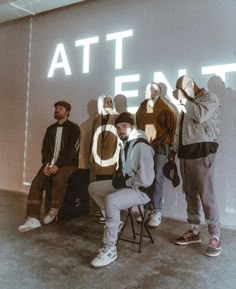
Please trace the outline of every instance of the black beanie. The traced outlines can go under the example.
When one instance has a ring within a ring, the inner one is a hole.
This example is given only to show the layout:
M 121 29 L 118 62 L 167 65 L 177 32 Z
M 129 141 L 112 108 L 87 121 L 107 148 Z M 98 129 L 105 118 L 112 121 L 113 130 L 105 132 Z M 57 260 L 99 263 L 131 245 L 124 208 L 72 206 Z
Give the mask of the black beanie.
M 134 117 L 131 113 L 127 112 L 122 112 L 124 113 L 121 113 L 115 121 L 115 126 L 119 123 L 128 123 L 132 125 L 134 125 L 135 124 Z

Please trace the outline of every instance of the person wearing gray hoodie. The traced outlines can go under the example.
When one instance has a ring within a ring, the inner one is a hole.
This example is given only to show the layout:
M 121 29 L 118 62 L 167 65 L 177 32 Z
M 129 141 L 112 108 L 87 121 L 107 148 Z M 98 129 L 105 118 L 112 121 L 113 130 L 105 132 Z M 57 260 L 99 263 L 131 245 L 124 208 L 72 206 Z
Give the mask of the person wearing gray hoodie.
M 120 211 L 128 208 L 134 206 L 147 204 L 150 200 L 148 194 L 146 193 L 153 184 L 155 176 L 154 169 L 154 151 L 148 143 L 146 135 L 141 131 L 136 129 L 133 115 L 127 112 L 125 112 L 120 114 L 115 123 L 118 135 L 121 141 L 120 145 L 119 166 L 113 180 L 107 180 L 91 183 L 89 186 L 89 193 L 92 198 L 98 205 L 105 216 L 106 222 L 103 241 L 104 245 L 99 251 L 99 254 L 92 260 L 91 265 L 94 267 L 103 267 L 108 265 L 118 258 L 116 245 L 120 223 Z

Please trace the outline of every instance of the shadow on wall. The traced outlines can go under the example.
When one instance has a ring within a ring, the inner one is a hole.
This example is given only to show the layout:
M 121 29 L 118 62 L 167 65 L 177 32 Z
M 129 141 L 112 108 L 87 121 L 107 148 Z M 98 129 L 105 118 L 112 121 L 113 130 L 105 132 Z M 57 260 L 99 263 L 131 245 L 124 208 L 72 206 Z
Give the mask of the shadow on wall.
M 114 99 L 115 107 L 117 112 L 119 113 L 126 112 L 127 110 L 127 99 L 125 95 L 119 94 L 115 96 Z
M 219 137 L 219 148 L 217 156 L 216 167 L 216 176 L 215 181 L 217 196 L 220 205 L 221 219 L 222 224 L 226 224 L 230 225 L 235 226 L 236 206 L 236 180 L 235 176 L 236 170 L 236 156 L 235 152 L 236 144 L 236 129 L 235 125 L 236 121 L 236 116 L 235 112 L 236 104 L 236 91 L 231 88 L 226 86 L 223 80 L 218 76 L 212 76 L 208 81 L 208 89 L 217 95 L 221 104 L 220 136 Z
M 158 83 L 161 89 L 160 94 L 163 99 L 172 107 L 175 112 L 178 118 L 179 114 L 179 111 L 177 105 L 177 100 L 173 97 L 175 96 L 169 96 L 168 98 L 167 93 L 167 87 L 164 83 L 160 82 Z
M 229 87 L 227 88 L 223 80 L 218 76 L 212 76 L 208 81 L 208 90 L 216 94 L 219 99 L 221 106 L 220 134 L 219 140 L 220 148 L 219 146 L 220 151 L 224 154 L 224 158 L 227 157 L 232 158 L 232 155 L 235 155 L 233 150 L 231 149 L 235 147 L 235 138 L 236 134 L 235 123 L 236 118 L 235 114 L 236 98 L 235 100 L 236 93 L 233 89 Z
M 81 136 L 80 155 L 79 168 L 86 168 L 86 170 L 89 166 L 88 163 L 89 153 L 91 142 L 91 137 L 93 121 L 97 114 L 97 100 L 92 100 L 88 102 L 87 106 L 87 110 L 89 118 L 82 123 L 80 124 L 81 132 Z
M 175 188 L 174 188 L 172 184 L 169 180 L 165 178 L 164 189 L 163 210 L 163 215 L 171 218 L 175 218 L 183 220 L 186 220 L 187 216 L 186 215 L 186 207 L 185 196 L 182 192 L 182 179 L 181 177 L 178 158 L 176 158 L 176 164 L 178 169 L 178 173 L 180 177 L 181 182 L 180 185 Z M 157 84 L 159 84 L 161 89 L 160 94 L 161 96 L 169 105 L 175 112 L 178 118 L 179 112 L 175 103 L 173 103 L 171 99 L 167 95 L 167 87 L 164 83 L 160 82 Z

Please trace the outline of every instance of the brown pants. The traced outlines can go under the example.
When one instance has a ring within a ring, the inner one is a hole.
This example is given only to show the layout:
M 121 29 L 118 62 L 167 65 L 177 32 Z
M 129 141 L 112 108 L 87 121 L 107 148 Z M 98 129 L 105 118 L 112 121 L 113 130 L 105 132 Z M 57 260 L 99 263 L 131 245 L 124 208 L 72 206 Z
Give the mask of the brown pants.
M 27 206 L 27 216 L 32 217 L 39 219 L 40 215 L 42 200 L 43 191 L 47 188 L 50 182 L 52 182 L 51 203 L 51 207 L 56 208 L 60 208 L 63 202 L 65 193 L 68 185 L 68 180 L 72 173 L 74 173 L 77 169 L 75 166 L 70 165 L 59 168 L 55 175 L 47 176 L 43 173 L 44 166 L 40 168 L 37 174 L 33 180 L 31 185 L 28 197 Z

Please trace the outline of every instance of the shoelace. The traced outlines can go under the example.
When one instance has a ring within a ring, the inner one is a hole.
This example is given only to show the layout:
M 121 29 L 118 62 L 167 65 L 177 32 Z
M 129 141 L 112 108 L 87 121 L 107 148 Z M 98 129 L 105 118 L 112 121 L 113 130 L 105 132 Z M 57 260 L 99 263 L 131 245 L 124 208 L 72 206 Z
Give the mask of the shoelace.
M 98 256 L 96 257 L 101 258 L 105 255 L 109 255 L 109 251 L 111 255 L 111 253 L 112 249 L 110 248 L 108 248 L 104 246 L 101 250 Z

